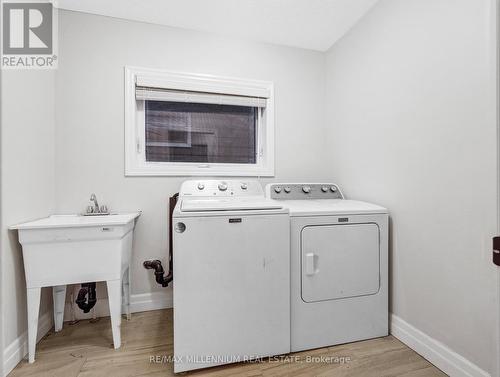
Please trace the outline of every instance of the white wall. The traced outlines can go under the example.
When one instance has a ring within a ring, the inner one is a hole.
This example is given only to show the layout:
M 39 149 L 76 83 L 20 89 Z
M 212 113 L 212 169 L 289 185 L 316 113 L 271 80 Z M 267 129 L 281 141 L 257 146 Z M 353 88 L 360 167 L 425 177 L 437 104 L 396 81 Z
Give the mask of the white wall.
M 402 319 L 440 341 L 489 372 L 494 368 L 494 298 L 495 271 L 491 264 L 491 237 L 496 231 L 496 135 L 493 99 L 494 80 L 491 54 L 488 0 L 384 0 L 334 47 L 325 55 L 317 52 L 230 39 L 184 30 L 65 11 L 59 11 L 59 69 L 55 72 L 6 72 L 2 84 L 2 246 L 5 343 L 9 343 L 25 330 L 24 276 L 16 236 L 7 233 L 5 225 L 53 213 L 75 213 L 84 209 L 93 191 L 115 211 L 144 210 L 136 231 L 132 278 L 132 294 L 170 291 L 157 286 L 150 271 L 142 269 L 142 260 L 157 257 L 165 262 L 167 249 L 167 198 L 177 190 L 184 177 L 169 178 L 124 177 L 124 99 L 123 66 L 130 65 L 275 81 L 276 92 L 276 180 L 329 180 L 335 178 L 349 196 L 386 205 L 392 213 L 392 311 Z M 54 96 L 58 111 L 54 116 Z
M 24 272 L 21 249 L 17 239 L 17 232 L 7 230 L 8 226 L 24 221 L 46 216 L 54 212 L 55 174 L 54 148 L 55 144 L 55 71 L 3 71 L 1 91 L 2 107 L 1 121 L 2 125 L 1 152 L 1 226 L 0 241 L 2 264 L 2 279 L 1 284 L 3 327 L 3 343 L 6 348 L 27 330 L 26 300 Z M 45 290 L 42 300 L 41 316 L 51 308 L 50 292 Z M 6 358 L 5 363 L 10 363 Z
M 392 276 L 391 309 L 394 314 L 489 372 L 493 372 L 497 356 L 495 342 L 496 287 L 495 270 L 491 262 L 491 237 L 496 233 L 496 137 L 492 30 L 490 0 L 382 0 L 355 28 L 329 51 L 327 58 L 327 99 L 330 158 L 330 168 L 348 196 L 380 203 L 390 209 L 392 220 Z
M 326 149 L 324 138 L 324 53 L 219 37 L 202 33 L 75 12 L 60 11 L 59 36 L 60 57 L 57 75 L 56 185 L 57 211 L 61 213 L 81 212 L 85 207 L 91 193 L 95 192 L 101 203 L 107 203 L 113 211 L 144 210 L 136 229 L 135 251 L 132 263 L 132 294 L 171 291 L 160 287 L 154 281 L 153 274 L 141 266 L 144 259 L 158 258 L 165 262 L 168 248 L 167 215 L 168 197 L 179 190 L 180 183 L 187 177 L 169 178 L 124 177 L 124 66 L 129 65 L 169 70 L 267 80 L 275 82 L 276 108 L 276 180 L 299 179 L 306 180 L 325 179 L 325 166 L 322 158 Z

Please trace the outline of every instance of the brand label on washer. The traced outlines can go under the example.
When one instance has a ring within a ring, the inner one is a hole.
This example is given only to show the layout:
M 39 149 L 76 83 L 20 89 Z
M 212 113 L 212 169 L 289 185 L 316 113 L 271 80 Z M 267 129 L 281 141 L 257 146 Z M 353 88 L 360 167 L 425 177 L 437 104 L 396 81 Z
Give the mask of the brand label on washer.
M 242 222 L 242 218 L 230 218 L 229 221 L 229 223 L 240 223 Z

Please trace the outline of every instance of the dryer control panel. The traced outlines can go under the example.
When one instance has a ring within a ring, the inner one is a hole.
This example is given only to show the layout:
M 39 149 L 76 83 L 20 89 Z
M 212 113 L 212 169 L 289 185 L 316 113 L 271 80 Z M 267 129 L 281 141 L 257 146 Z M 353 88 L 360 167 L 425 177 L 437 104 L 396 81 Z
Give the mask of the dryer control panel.
M 320 199 L 345 199 L 338 185 L 331 183 L 274 183 L 266 186 L 266 193 L 268 197 L 278 200 L 297 200 Z

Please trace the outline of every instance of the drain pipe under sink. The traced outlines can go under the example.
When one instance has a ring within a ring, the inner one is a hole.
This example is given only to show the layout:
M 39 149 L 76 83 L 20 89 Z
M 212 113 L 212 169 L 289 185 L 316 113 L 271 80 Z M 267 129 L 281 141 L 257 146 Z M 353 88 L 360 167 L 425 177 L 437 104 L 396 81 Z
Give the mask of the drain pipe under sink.
M 91 282 L 89 283 L 85 283 L 81 284 L 81 288 L 76 299 L 76 303 L 80 309 L 82 309 L 84 313 L 89 313 L 90 311 L 95 305 L 97 301 L 96 292 L 96 282 Z M 87 298 L 88 295 L 88 300 Z

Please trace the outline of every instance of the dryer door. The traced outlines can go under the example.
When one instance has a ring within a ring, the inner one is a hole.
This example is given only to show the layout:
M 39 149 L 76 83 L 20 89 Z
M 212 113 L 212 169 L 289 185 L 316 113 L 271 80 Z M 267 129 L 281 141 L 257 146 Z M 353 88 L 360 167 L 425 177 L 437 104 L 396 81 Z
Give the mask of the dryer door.
M 306 302 L 313 302 L 376 294 L 380 286 L 379 241 L 379 227 L 371 222 L 366 224 L 347 224 L 308 226 L 302 229 L 301 238 L 302 299 Z

